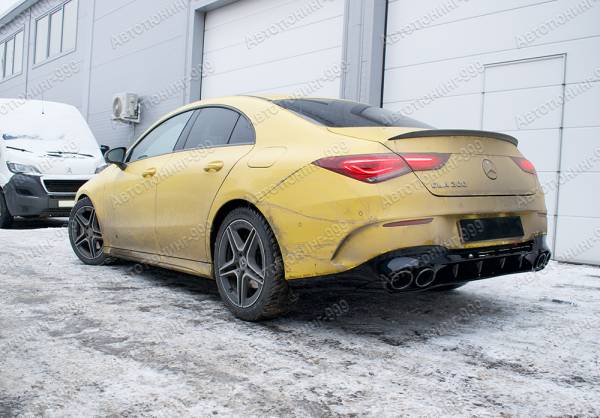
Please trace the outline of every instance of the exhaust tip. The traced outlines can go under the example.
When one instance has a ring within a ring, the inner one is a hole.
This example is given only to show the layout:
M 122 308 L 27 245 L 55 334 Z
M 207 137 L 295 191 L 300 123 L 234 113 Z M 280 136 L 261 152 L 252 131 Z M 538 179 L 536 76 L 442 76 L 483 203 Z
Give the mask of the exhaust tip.
M 406 289 L 411 286 L 414 277 L 412 272 L 409 270 L 403 270 L 393 273 L 391 278 L 390 285 L 391 289 L 398 291 Z
M 433 269 L 427 268 L 422 270 L 421 270 L 417 276 L 416 281 L 416 285 L 421 288 L 424 288 L 429 286 L 435 281 L 435 277 L 436 275 Z

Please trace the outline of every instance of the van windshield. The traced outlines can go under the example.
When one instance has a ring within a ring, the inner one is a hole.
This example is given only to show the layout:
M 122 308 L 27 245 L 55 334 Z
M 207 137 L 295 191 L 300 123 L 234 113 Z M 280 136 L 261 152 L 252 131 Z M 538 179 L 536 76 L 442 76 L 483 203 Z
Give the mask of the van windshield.
M 282 100 L 273 100 L 274 103 L 307 119 L 314 123 L 328 127 L 336 128 L 357 127 L 406 127 L 431 129 L 432 127 L 424 123 L 395 112 L 382 108 L 360 103 L 342 100 L 318 99 L 284 99 Z

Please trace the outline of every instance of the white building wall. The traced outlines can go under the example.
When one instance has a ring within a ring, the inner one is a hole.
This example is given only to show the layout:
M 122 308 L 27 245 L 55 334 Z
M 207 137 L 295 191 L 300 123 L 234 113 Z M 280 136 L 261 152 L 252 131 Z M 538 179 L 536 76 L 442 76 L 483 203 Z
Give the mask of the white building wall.
M 310 0 L 281 1 L 277 0 L 244 0 L 223 7 L 206 13 L 204 45 L 204 64 L 207 69 L 202 81 L 202 98 L 206 98 L 238 94 L 279 93 L 320 96 L 339 97 L 342 68 L 342 55 L 345 0 L 314 1 Z
M 0 97 L 7 98 L 20 98 L 41 99 L 68 103 L 82 109 L 87 96 L 82 87 L 86 78 L 86 72 L 87 58 L 89 49 L 85 47 L 89 42 L 89 33 L 82 29 L 89 25 L 89 19 L 91 15 L 91 2 L 86 0 L 77 0 L 78 6 L 78 29 L 75 50 L 47 60 L 38 64 L 34 64 L 33 56 L 34 52 L 35 20 L 39 17 L 63 3 L 65 0 L 43 0 L 23 12 L 9 23 L 0 29 L 0 39 L 14 32 L 16 28 L 25 27 L 23 62 L 23 72 L 17 76 L 0 82 Z
M 88 121 L 99 142 L 112 146 L 129 144 L 149 126 L 162 116 L 185 103 L 186 47 L 189 9 L 187 0 L 136 0 L 132 1 L 114 0 L 95 0 L 93 39 L 90 56 L 91 70 L 89 77 L 89 98 Z M 129 125 L 111 120 L 113 95 L 123 92 L 137 93 L 142 99 L 142 122 L 138 125 Z M 85 50 L 90 51 L 89 45 Z
M 25 94 L 26 85 L 27 57 L 23 53 L 23 69 L 21 73 L 11 78 L 1 81 L 0 82 L 0 97 L 7 98 L 16 98 Z M 18 31 L 24 28 L 25 32 L 24 44 L 26 45 L 29 40 L 28 35 L 30 22 L 28 13 L 22 13 L 8 24 L 0 28 L 0 42 L 9 37 Z
M 389 0 L 384 79 L 383 104 L 441 128 L 459 128 L 495 130 L 518 136 L 523 153 L 536 164 L 546 193 L 550 227 L 550 243 L 554 246 L 556 259 L 569 261 L 600 264 L 600 195 L 595 191 L 600 190 L 600 52 L 600 0 L 512 0 L 498 1 L 476 0 Z

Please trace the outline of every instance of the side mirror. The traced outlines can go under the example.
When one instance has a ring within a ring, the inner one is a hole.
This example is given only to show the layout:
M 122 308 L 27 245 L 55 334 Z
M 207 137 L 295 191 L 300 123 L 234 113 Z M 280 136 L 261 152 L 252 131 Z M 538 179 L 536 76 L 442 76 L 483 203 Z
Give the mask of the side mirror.
M 112 149 L 106 153 L 105 158 L 107 163 L 116 165 L 123 170 L 126 168 L 125 160 L 126 152 L 126 148 L 122 147 Z
M 107 154 L 106 153 L 110 150 L 110 147 L 106 145 L 100 145 L 100 150 L 103 156 Z

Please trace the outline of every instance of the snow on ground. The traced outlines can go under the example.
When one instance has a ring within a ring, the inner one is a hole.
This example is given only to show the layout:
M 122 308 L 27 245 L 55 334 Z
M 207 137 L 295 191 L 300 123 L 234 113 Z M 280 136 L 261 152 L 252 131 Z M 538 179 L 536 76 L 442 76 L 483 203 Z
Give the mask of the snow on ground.
M 65 228 L 55 221 L 53 229 L 46 224 L 22 224 L 19 230 L 0 231 L 0 416 L 89 416 L 98 415 L 179 417 L 184 415 L 265 416 L 560 416 L 565 415 L 598 416 L 600 412 L 600 268 L 552 263 L 544 273 L 504 277 L 471 284 L 456 292 L 397 296 L 349 277 L 299 287 L 300 302 L 288 317 L 255 325 L 238 321 L 222 306 L 213 282 L 162 270 L 145 268 L 126 263 L 109 267 L 85 267 L 70 251 Z

